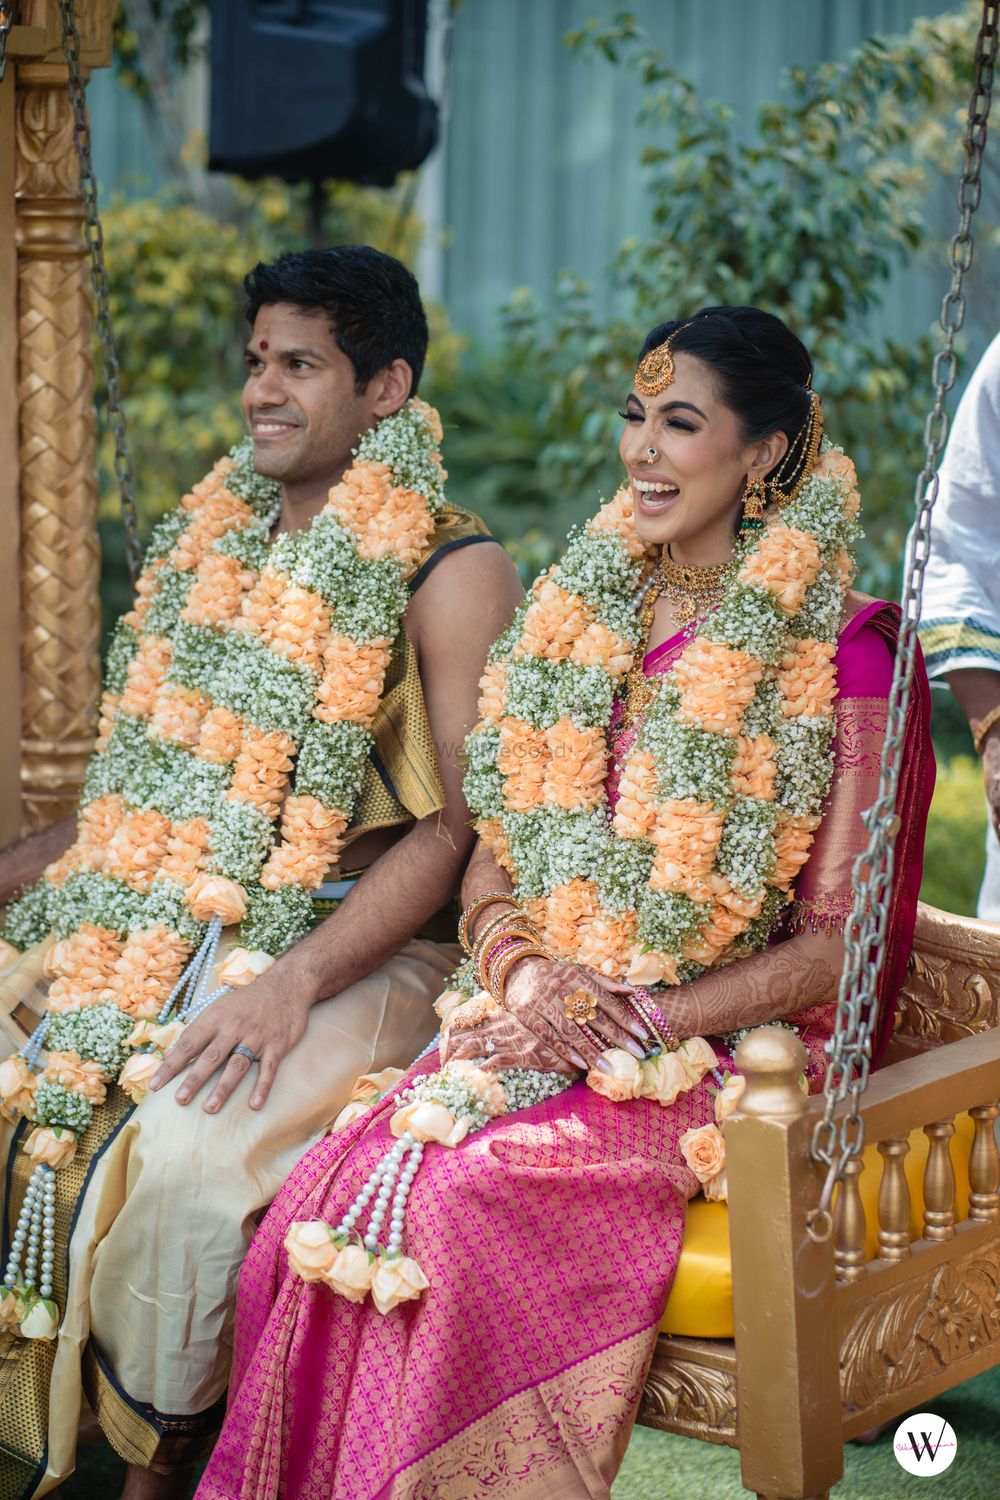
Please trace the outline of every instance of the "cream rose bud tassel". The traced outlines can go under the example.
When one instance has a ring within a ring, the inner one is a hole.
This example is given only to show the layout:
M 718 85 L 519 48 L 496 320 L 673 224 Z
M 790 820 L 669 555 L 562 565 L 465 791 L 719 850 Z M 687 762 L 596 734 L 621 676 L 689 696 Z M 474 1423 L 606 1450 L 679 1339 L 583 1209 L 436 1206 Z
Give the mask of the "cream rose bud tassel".
M 437 1072 L 420 1078 L 402 1095 L 389 1123 L 397 1142 L 386 1152 L 336 1227 L 317 1220 L 292 1224 L 284 1243 L 292 1270 L 308 1281 L 324 1281 L 333 1291 L 357 1303 L 370 1291 L 376 1308 L 384 1314 L 401 1303 L 419 1298 L 430 1283 L 416 1259 L 402 1254 L 407 1199 L 428 1142 L 454 1148 L 497 1116 L 536 1104 L 566 1089 L 572 1080 L 560 1075 L 525 1069 L 506 1070 L 496 1078 L 472 1062 L 456 1059 Z M 379 1239 L 387 1216 L 390 1227 L 385 1245 Z
M 682 1041 L 676 1050 L 660 1052 L 640 1061 L 622 1049 L 608 1048 L 602 1055 L 607 1065 L 607 1072 L 593 1067 L 587 1074 L 586 1083 L 595 1091 L 617 1103 L 636 1098 L 647 1098 L 668 1106 L 673 1104 L 678 1096 L 694 1087 L 706 1074 L 717 1066 L 718 1059 L 710 1044 L 701 1036 Z
M 353 1302 L 361 1302 L 370 1290 L 377 1309 L 384 1314 L 401 1302 L 419 1297 L 429 1283 L 417 1262 L 401 1253 L 406 1200 L 425 1147 L 406 1129 L 394 1145 L 382 1158 L 336 1228 L 321 1221 L 293 1222 L 284 1241 L 291 1269 L 306 1281 L 323 1281 L 331 1290 Z M 387 1213 L 389 1217 L 389 1233 L 384 1246 L 379 1239 Z M 358 1223 L 371 1207 L 363 1237 Z

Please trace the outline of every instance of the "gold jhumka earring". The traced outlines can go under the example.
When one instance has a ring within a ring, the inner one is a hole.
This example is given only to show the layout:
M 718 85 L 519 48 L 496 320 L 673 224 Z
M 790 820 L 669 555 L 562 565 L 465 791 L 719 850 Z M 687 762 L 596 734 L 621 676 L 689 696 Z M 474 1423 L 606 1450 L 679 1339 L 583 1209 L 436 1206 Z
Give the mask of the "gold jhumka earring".
M 757 522 L 762 519 L 767 501 L 767 490 L 763 479 L 759 476 L 755 476 L 746 483 L 743 497 L 744 519 L 748 522 Z

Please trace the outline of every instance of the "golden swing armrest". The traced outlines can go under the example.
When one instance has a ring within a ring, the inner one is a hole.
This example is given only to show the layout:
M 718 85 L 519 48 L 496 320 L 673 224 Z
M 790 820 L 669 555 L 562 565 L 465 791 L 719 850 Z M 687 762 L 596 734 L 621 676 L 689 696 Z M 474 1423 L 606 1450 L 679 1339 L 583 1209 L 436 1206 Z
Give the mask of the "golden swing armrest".
M 836 1204 L 834 1233 L 825 1243 L 813 1243 L 806 1232 L 807 1216 L 818 1200 L 823 1174 L 808 1158 L 809 1138 L 822 1101 L 792 1097 L 795 1039 L 772 1031 L 774 1057 L 789 1054 L 781 1069 L 748 1068 L 747 1106 L 727 1124 L 739 1430 L 744 1484 L 754 1492 L 791 1496 L 823 1494 L 842 1474 L 842 1441 L 883 1420 L 888 1420 L 1000 1361 L 1000 1193 L 1000 1164 L 993 1127 L 1000 1095 L 1000 1030 L 991 1029 L 910 1058 L 873 1076 L 862 1106 L 867 1141 L 879 1141 L 884 1167 L 878 1205 L 877 1257 L 864 1250 L 866 1225 L 854 1174 L 849 1175 Z M 907 1135 L 922 1127 L 929 1139 L 921 1236 L 910 1242 L 910 1206 L 901 1163 Z M 953 1118 L 967 1108 L 976 1124 L 969 1156 L 970 1217 L 956 1224 L 954 1176 L 949 1148 Z
M 1000 925 L 959 916 L 919 903 L 912 955 L 896 1006 L 894 1031 L 884 1061 L 885 1066 L 939 1045 L 1000 1025 Z

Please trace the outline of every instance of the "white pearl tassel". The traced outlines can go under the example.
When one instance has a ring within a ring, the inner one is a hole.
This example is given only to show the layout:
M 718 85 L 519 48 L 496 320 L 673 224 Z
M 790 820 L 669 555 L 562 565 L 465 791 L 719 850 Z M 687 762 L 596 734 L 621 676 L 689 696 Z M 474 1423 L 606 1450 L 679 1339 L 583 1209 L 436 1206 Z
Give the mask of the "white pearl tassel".
M 36 1289 L 43 1299 L 51 1300 L 55 1249 L 55 1208 L 56 1186 L 54 1169 L 45 1164 L 38 1164 L 29 1180 L 11 1244 L 11 1249 L 4 1275 L 4 1285 L 14 1287 L 20 1272 L 25 1289 Z
M 337 1226 L 336 1234 L 348 1236 L 355 1230 L 374 1196 L 375 1201 L 362 1240 L 365 1247 L 371 1254 L 381 1251 L 380 1235 L 388 1213 L 389 1219 L 389 1236 L 385 1248 L 390 1256 L 400 1255 L 402 1248 L 406 1201 L 424 1149 L 423 1143 L 414 1140 L 408 1130 L 382 1158 Z

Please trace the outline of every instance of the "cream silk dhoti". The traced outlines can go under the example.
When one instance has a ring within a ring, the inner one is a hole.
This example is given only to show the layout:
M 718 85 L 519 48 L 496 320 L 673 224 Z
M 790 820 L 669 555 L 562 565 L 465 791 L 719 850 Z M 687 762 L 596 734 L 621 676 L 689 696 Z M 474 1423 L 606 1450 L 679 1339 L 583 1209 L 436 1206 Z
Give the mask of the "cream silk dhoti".
M 408 1064 L 431 1039 L 437 1026 L 431 1004 L 462 955 L 456 945 L 415 938 L 385 965 L 332 1000 L 313 1006 L 305 1035 L 282 1064 L 263 1110 L 247 1107 L 255 1072 L 252 1068 L 221 1112 L 211 1117 L 200 1108 L 208 1089 L 183 1108 L 172 1097 L 180 1080 L 131 1109 L 117 1089 L 117 1118 L 106 1118 L 97 1144 L 59 1175 L 67 1187 L 56 1208 L 69 1244 L 61 1325 L 56 1347 L 0 1334 L 0 1500 L 45 1495 L 74 1467 L 78 1422 L 84 1391 L 112 1445 L 124 1459 L 164 1472 L 206 1453 L 222 1417 L 230 1360 L 236 1280 L 241 1260 L 260 1217 L 303 1152 L 321 1136 L 342 1106 L 359 1074 Z M 47 944 L 28 953 L 0 978 L 0 1036 L 6 1051 L 18 1049 L 46 998 L 40 963 Z M 16 1147 L 14 1127 L 0 1121 L 8 1235 L 21 1198 L 26 1158 Z

